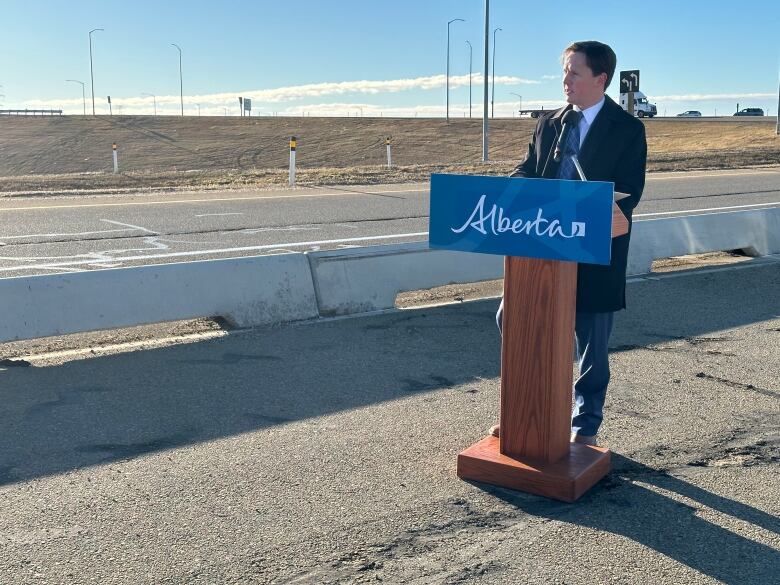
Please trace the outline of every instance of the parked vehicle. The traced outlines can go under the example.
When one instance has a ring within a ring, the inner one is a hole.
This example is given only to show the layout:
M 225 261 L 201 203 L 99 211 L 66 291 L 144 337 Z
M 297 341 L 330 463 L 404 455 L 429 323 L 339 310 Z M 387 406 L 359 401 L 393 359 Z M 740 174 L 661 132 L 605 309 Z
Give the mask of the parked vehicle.
M 733 114 L 733 116 L 764 116 L 764 111 L 760 108 L 745 108 Z
M 691 111 L 687 111 L 677 114 L 677 117 L 701 117 L 702 115 L 700 111 L 690 110 Z
M 651 118 L 657 115 L 657 108 L 655 104 L 649 103 L 646 95 L 640 91 L 636 91 L 634 94 L 634 116 L 641 118 L 647 117 Z M 620 105 L 624 110 L 628 111 L 628 93 L 620 93 Z
M 539 109 L 526 109 L 518 111 L 518 117 L 526 117 L 537 118 L 541 116 L 555 111 L 560 108 L 546 109 L 543 108 Z

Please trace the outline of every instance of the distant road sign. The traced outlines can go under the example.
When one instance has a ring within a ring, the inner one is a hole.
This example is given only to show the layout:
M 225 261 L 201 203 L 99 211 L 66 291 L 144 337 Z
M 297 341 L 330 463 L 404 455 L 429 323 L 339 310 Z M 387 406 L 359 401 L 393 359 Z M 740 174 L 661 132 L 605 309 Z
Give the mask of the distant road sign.
M 620 71 L 620 92 L 623 93 L 635 92 L 639 91 L 639 77 L 640 71 L 638 70 Z
M 251 111 L 251 103 L 252 103 L 250 98 L 244 98 L 243 101 L 243 107 L 245 111 Z

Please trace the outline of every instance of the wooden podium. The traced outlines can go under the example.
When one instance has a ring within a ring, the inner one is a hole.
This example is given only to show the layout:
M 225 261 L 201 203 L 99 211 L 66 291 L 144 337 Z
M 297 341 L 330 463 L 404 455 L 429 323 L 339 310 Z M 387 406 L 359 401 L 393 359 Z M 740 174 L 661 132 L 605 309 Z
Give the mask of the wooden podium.
M 572 362 L 576 295 L 577 263 L 507 256 L 505 260 L 503 330 L 501 361 L 500 418 L 500 438 L 488 436 L 460 453 L 457 462 L 457 473 L 459 477 L 528 492 L 568 502 L 574 501 L 610 471 L 610 450 L 570 442 L 573 370 Z M 617 205 L 613 203 L 612 238 L 628 233 L 628 222 Z

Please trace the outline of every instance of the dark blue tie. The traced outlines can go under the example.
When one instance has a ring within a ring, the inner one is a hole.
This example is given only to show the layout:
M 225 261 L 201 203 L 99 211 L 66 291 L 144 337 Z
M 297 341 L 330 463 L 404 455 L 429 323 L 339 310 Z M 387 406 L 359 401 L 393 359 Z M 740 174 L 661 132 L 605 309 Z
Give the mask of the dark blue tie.
M 577 114 L 576 123 L 572 124 L 572 128 L 568 135 L 565 143 L 562 147 L 562 160 L 557 174 L 557 178 L 571 180 L 579 178 L 576 168 L 571 157 L 579 154 L 580 142 L 580 134 L 579 123 L 582 118 L 582 113 L 577 111 L 572 112 Z

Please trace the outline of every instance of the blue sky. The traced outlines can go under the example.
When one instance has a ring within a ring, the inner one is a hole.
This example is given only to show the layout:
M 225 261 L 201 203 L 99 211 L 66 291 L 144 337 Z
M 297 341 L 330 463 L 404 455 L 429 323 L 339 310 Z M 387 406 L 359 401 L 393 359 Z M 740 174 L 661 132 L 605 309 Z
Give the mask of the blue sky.
M 73 114 L 82 112 L 81 87 L 66 78 L 86 82 L 87 108 L 91 111 L 88 30 L 105 28 L 93 34 L 96 112 L 109 113 L 105 95 L 111 95 L 115 113 L 152 113 L 154 93 L 160 114 L 179 114 L 178 53 L 171 42 L 182 47 L 186 114 L 237 115 L 239 94 L 253 98 L 253 114 L 367 115 L 440 116 L 444 114 L 447 20 L 464 18 L 451 26 L 451 116 L 468 114 L 468 40 L 473 44 L 473 115 L 481 115 L 484 24 L 484 0 L 409 0 L 261 1 L 234 0 L 223 4 L 194 0 L 113 2 L 86 0 L 43 0 L 39 2 L 0 0 L 0 40 L 3 56 L 0 66 L 0 102 L 3 108 L 54 107 Z M 695 108 L 708 115 L 730 113 L 739 107 L 757 106 L 776 114 L 780 39 L 780 3 L 766 0 L 747 3 L 602 0 L 584 11 L 582 3 L 558 0 L 530 2 L 491 0 L 491 30 L 497 27 L 495 115 L 508 116 L 521 106 L 549 108 L 562 104 L 559 54 L 570 41 L 594 38 L 611 44 L 618 56 L 618 69 L 640 69 L 642 90 L 658 105 L 659 113 L 669 115 Z M 617 82 L 607 92 L 616 97 Z

